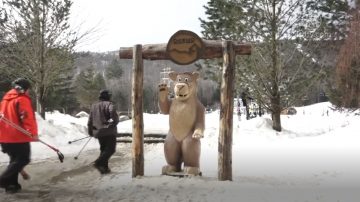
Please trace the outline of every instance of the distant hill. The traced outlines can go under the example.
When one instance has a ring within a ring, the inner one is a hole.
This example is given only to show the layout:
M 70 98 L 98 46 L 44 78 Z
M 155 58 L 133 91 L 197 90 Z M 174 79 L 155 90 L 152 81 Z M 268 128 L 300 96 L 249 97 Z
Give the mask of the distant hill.
M 123 75 L 121 79 L 124 80 L 131 81 L 132 68 L 133 64 L 132 59 L 119 59 L 118 53 L 118 51 L 112 51 L 110 52 L 101 53 L 87 52 L 80 52 L 76 54 L 75 64 L 79 72 L 87 68 L 92 67 L 99 72 L 103 72 L 105 69 L 114 58 L 119 60 L 123 71 Z M 144 60 L 144 83 L 150 82 L 151 84 L 160 82 L 160 72 L 165 68 L 170 67 L 174 71 L 193 71 L 197 69 L 194 64 L 187 65 L 181 66 L 176 64 L 169 60 L 158 60 L 152 61 Z
M 103 72 L 108 65 L 114 58 L 119 60 L 123 71 L 123 77 L 118 80 L 126 89 L 131 90 L 131 81 L 132 67 L 133 63 L 132 59 L 119 59 L 118 51 L 110 51 L 102 53 L 86 52 L 82 52 L 76 53 L 76 60 L 75 62 L 78 72 L 89 67 L 94 67 L 96 71 Z M 330 79 L 332 73 L 334 72 L 335 68 L 339 49 L 343 42 L 344 41 L 313 41 L 307 49 L 298 50 L 300 54 L 305 54 L 309 57 L 313 58 L 313 66 L 318 68 L 321 67 L 328 73 L 328 79 Z M 182 72 L 187 71 L 194 71 L 198 69 L 193 62 L 193 64 L 181 66 L 176 64 L 169 60 L 153 60 L 155 61 L 144 60 L 144 88 L 149 87 L 154 90 L 156 90 L 158 84 L 161 80 L 160 72 L 165 68 L 170 67 L 172 71 L 178 71 Z M 320 96 L 326 91 L 327 83 L 319 81 L 314 87 L 308 89 L 306 100 L 302 100 L 307 104 L 315 103 L 320 101 Z M 290 50 L 294 50 L 295 42 L 292 42 L 293 44 L 289 46 Z

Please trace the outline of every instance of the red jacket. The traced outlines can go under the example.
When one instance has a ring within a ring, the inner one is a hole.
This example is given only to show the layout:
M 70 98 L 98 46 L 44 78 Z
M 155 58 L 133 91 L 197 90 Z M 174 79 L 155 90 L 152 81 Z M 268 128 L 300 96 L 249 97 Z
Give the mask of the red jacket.
M 19 94 L 14 88 L 5 94 L 0 104 L 0 112 L 6 118 L 15 124 L 23 128 L 28 131 L 32 134 L 33 138 L 32 138 L 9 125 L 0 119 L 0 143 L 20 143 L 27 142 L 36 141 L 38 135 L 37 125 L 34 112 L 32 106 L 31 99 L 27 93 Z

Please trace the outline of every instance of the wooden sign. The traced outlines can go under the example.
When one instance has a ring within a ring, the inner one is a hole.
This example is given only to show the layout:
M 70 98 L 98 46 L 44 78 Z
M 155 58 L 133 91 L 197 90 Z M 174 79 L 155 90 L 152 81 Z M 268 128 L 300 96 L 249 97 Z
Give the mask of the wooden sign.
M 202 40 L 198 35 L 193 32 L 185 30 L 181 30 L 177 32 L 172 36 L 167 44 L 166 50 L 169 57 L 174 63 L 181 65 L 185 65 L 190 64 L 201 58 L 204 49 L 204 45 Z

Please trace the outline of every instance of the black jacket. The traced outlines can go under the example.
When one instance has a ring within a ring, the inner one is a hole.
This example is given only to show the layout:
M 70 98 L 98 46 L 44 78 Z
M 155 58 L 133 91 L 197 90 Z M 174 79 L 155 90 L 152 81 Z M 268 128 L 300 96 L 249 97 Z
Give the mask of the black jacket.
M 88 131 L 89 135 L 98 138 L 98 137 L 114 135 L 114 137 L 117 133 L 117 125 L 119 121 L 119 118 L 115 108 L 112 102 L 110 101 L 99 101 L 91 106 L 90 115 L 88 121 Z

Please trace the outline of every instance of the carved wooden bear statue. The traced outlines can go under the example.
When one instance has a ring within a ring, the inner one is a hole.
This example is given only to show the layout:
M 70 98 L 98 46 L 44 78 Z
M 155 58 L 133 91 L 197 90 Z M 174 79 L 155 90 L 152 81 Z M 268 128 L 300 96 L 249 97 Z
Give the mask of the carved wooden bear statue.
M 170 130 L 165 140 L 164 147 L 165 157 L 168 165 L 164 166 L 162 170 L 162 174 L 169 174 L 181 171 L 182 162 L 184 165 L 184 173 L 191 175 L 200 175 L 200 169 L 199 167 L 201 148 L 200 138 L 203 138 L 205 123 L 205 109 L 197 97 L 197 80 L 199 76 L 199 72 L 189 72 L 181 73 L 169 72 L 169 78 L 174 81 L 174 90 L 175 96 L 172 100 L 168 98 L 168 94 L 169 90 L 166 84 L 159 84 L 159 106 L 162 114 L 169 114 L 169 118 Z

